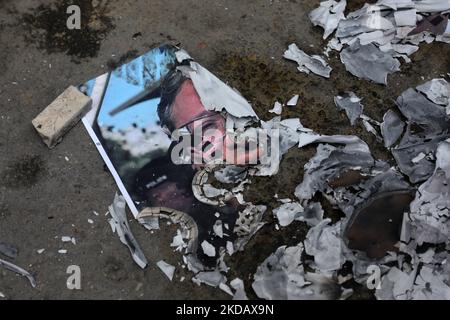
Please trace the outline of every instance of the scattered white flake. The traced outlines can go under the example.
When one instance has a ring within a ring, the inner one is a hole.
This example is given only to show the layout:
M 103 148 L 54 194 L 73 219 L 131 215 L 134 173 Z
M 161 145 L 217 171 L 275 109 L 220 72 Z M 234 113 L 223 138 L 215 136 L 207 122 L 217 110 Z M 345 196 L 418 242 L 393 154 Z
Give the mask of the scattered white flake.
M 231 241 L 227 241 L 226 246 L 226 248 L 228 255 L 231 255 L 229 256 L 233 255 L 234 251 L 234 246 L 232 242 Z
M 285 52 L 283 57 L 289 60 L 297 61 L 298 65 L 298 70 L 305 73 L 309 74 L 311 72 L 324 77 L 329 78 L 331 73 L 332 69 L 323 58 L 317 55 L 310 56 L 298 48 L 297 44 L 291 44 Z
M 220 289 L 231 296 L 235 296 L 234 295 L 230 288 L 227 284 L 223 283 L 220 283 L 219 286 Z
M 208 242 L 209 241 L 204 240 L 201 244 L 202 249 L 203 249 L 204 254 L 210 257 L 215 257 L 216 255 L 216 251 L 215 247 Z
M 38 254 L 42 254 L 45 250 L 46 249 L 38 249 L 37 252 Z
M 288 106 L 296 106 L 298 104 L 299 96 L 300 95 L 295 95 L 285 104 Z
M 91 219 L 89 219 L 87 220 L 89 224 L 93 224 L 95 222 Z
M 244 284 L 242 280 L 238 278 L 236 278 L 230 282 L 231 287 L 236 290 L 233 296 L 233 300 L 248 300 L 248 298 L 245 292 Z
M 214 225 L 213 228 L 214 233 L 218 236 L 218 237 L 223 238 L 223 227 L 222 222 L 221 220 L 217 220 Z
M 283 105 L 277 101 L 278 102 L 275 102 L 273 109 L 269 110 L 270 113 L 274 113 L 278 115 L 280 115 L 282 113 L 282 109 Z
M 420 161 L 426 157 L 426 154 L 422 152 L 420 153 L 410 161 L 415 164 L 416 164 L 420 162 Z
M 58 250 L 58 253 L 62 254 L 66 254 L 67 252 L 67 250 L 65 249 L 62 249 Z
M 162 260 L 161 260 L 156 263 L 157 265 L 160 269 L 167 277 L 171 282 L 172 280 L 174 275 L 175 269 L 175 267 L 169 264 Z

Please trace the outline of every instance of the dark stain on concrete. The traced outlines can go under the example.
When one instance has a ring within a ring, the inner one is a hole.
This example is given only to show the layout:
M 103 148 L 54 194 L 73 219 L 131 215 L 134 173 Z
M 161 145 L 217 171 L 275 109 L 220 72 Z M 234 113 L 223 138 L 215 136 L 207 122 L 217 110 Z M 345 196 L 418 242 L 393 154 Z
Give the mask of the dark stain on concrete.
M 137 57 L 138 55 L 138 51 L 136 50 L 130 50 L 126 52 L 126 53 L 122 55 L 117 59 L 116 60 L 112 59 L 108 60 L 107 65 L 107 66 L 109 70 L 113 70 L 124 64 Z
M 108 10 L 108 1 L 99 2 L 94 8 L 93 1 L 87 0 L 62 0 L 50 5 L 40 5 L 29 13 L 21 14 L 20 21 L 26 29 L 24 35 L 27 41 L 34 43 L 41 49 L 45 50 L 49 53 L 59 52 L 63 52 L 72 57 L 72 61 L 79 63 L 80 59 L 94 57 L 96 56 L 100 48 L 102 41 L 106 36 L 115 26 L 111 17 L 107 16 Z M 78 5 L 81 10 L 81 30 L 71 30 L 67 28 L 67 19 L 71 16 L 65 12 L 70 5 Z
M 42 174 L 45 169 L 44 163 L 41 158 L 41 157 L 37 155 L 31 156 L 25 156 L 7 166 L 5 170 L 1 173 L 1 177 L 0 182 L 3 186 L 14 188 L 27 188 L 32 186 L 37 183 Z

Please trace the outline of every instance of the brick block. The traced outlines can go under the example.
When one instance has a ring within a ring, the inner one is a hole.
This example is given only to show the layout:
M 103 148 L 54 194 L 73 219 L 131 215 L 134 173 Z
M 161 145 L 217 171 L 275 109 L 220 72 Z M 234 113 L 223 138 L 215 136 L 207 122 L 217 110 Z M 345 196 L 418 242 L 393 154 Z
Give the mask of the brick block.
M 90 110 L 92 103 L 91 98 L 83 94 L 75 86 L 70 86 L 37 116 L 32 122 L 33 125 L 45 143 L 50 149 L 56 146 L 62 139 L 65 134 L 80 121 L 81 118 Z

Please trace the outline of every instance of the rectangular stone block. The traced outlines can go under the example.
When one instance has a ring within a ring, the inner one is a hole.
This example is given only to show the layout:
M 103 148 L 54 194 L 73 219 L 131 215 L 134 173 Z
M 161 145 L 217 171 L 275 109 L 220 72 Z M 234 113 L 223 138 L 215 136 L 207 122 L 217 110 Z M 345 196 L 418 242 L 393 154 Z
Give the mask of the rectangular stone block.
M 62 139 L 65 134 L 78 123 L 83 116 L 90 110 L 92 103 L 91 98 L 83 94 L 75 86 L 70 86 L 48 106 L 34 119 L 33 118 L 32 123 L 38 133 L 42 138 L 45 144 L 50 148 L 55 147 Z

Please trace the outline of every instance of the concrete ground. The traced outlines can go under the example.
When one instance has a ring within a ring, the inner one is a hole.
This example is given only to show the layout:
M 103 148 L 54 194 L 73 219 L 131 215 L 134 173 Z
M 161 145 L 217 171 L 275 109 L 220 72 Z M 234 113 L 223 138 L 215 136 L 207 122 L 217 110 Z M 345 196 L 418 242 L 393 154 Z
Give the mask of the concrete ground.
M 179 44 L 203 65 L 240 90 L 252 103 L 263 120 L 272 117 L 267 111 L 276 99 L 286 100 L 296 93 L 301 95 L 299 107 L 285 112 L 284 117 L 299 116 L 305 126 L 327 134 L 357 134 L 369 143 L 375 156 L 390 161 L 390 157 L 360 125 L 351 128 L 345 116 L 334 108 L 333 97 L 342 91 L 353 90 L 364 99 L 366 113 L 378 120 L 393 104 L 393 100 L 405 89 L 450 72 L 450 46 L 436 43 L 421 46 L 420 51 L 412 56 L 413 63 L 402 65 L 402 71 L 390 77 L 388 87 L 372 84 L 349 75 L 334 53 L 330 62 L 334 70 L 330 79 L 297 73 L 293 63 L 283 60 L 282 55 L 288 44 L 295 42 L 308 53 L 321 53 L 324 44 L 321 28 L 313 28 L 306 15 L 320 1 L 278 0 L 257 0 L 253 1 L 211 0 L 58 1 L 0 0 L 0 240 L 16 246 L 20 251 L 14 262 L 35 274 L 38 284 L 34 290 L 24 278 L 0 268 L 0 291 L 11 299 L 227 299 L 227 295 L 216 289 L 178 281 L 185 273 L 179 267 L 173 282 L 168 281 L 154 263 L 162 259 L 177 266 L 182 257 L 172 252 L 169 245 L 175 232 L 174 227 L 164 226 L 161 231 L 151 234 L 132 220 L 131 226 L 151 263 L 147 270 L 141 270 L 131 259 L 128 251 L 112 232 L 104 214 L 118 189 L 82 125 L 72 130 L 54 150 L 48 150 L 34 131 L 30 121 L 69 85 L 81 83 L 162 43 Z M 228 262 L 231 267 L 230 279 L 237 275 L 243 279 L 252 298 L 250 277 L 263 260 L 280 245 L 296 243 L 303 238 L 307 229 L 299 222 L 278 233 L 274 232 L 274 223 L 270 221 L 249 244 L 247 250 L 234 256 Z M 304 164 L 314 153 L 314 148 L 290 151 L 282 161 L 280 173 L 272 178 L 256 179 L 246 194 L 247 199 L 274 207 L 273 194 L 291 198 L 296 185 L 301 182 Z M 82 30 L 74 33 L 65 28 L 66 9 L 69 4 L 80 4 L 83 17 Z M 82 289 L 71 291 L 66 288 L 67 268 L 70 264 L 80 266 L 82 274 Z M 62 243 L 60 236 L 75 236 L 77 245 Z M 351 10 L 357 8 L 365 1 L 349 1 Z M 340 213 L 327 209 L 327 216 L 338 217 Z M 361 292 L 355 298 L 369 298 L 370 294 Z M 59 254 L 58 249 L 68 249 L 68 254 Z M 42 255 L 36 252 L 45 247 Z

